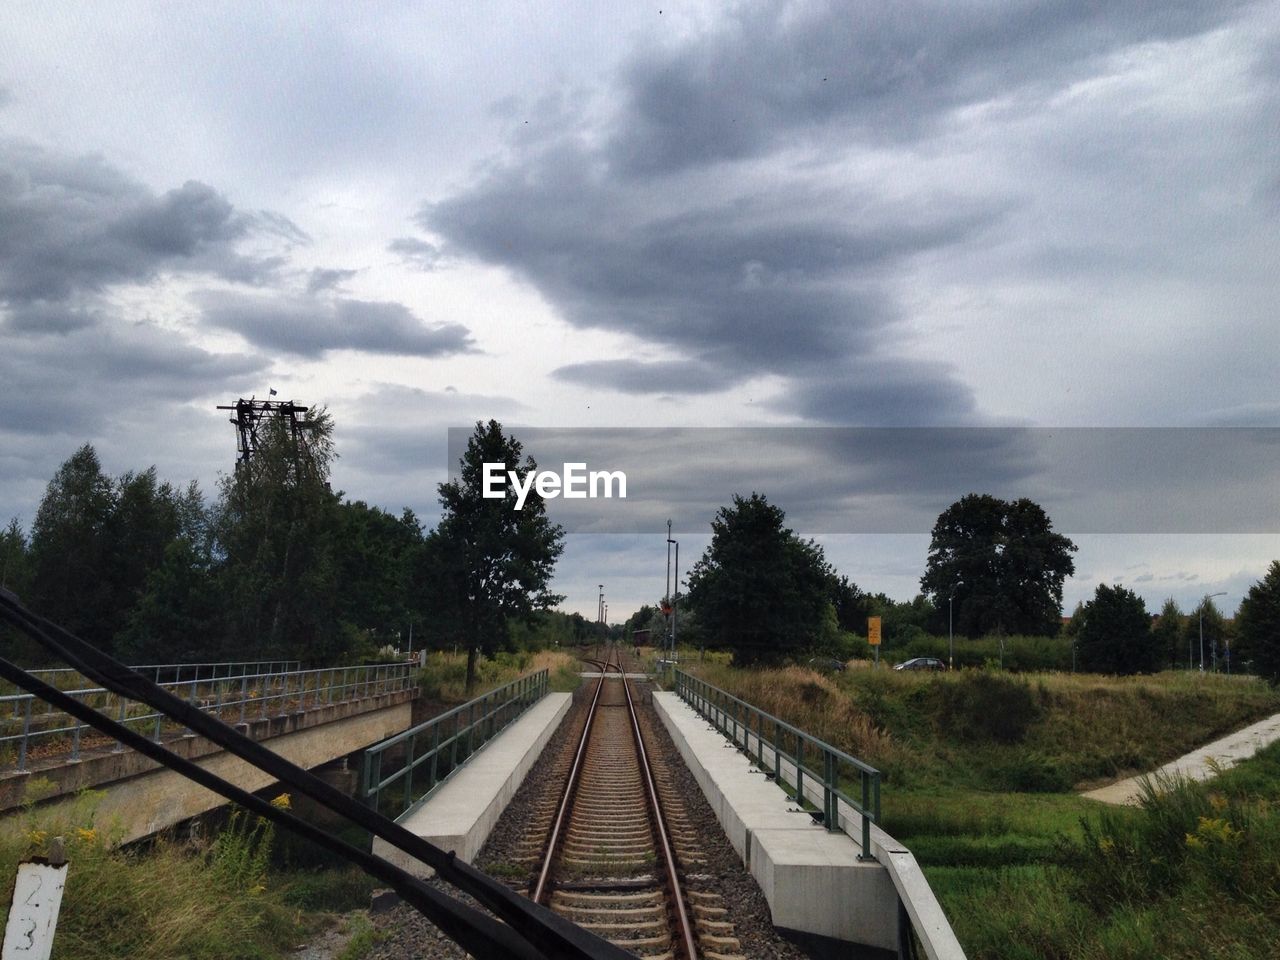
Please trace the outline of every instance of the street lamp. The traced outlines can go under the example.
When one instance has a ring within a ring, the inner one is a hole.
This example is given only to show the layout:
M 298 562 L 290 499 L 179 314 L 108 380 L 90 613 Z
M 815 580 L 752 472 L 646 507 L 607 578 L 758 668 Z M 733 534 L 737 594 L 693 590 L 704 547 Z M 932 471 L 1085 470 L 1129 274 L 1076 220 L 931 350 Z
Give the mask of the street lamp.
M 1223 596 L 1227 595 L 1225 591 L 1206 595 L 1200 606 L 1199 617 L 1200 660 L 1200 669 L 1203 674 L 1205 668 L 1204 645 L 1203 626 L 1203 616 L 1205 607 L 1211 598 L 1217 596 Z
M 953 602 L 956 589 L 960 586 L 964 585 L 964 581 L 960 580 L 954 583 L 949 597 L 948 610 L 949 646 L 949 659 L 948 670 L 954 670 L 954 645 L 953 622 Z
M 676 588 L 675 595 L 671 600 L 671 606 L 672 610 L 671 619 L 670 659 L 674 664 L 677 624 L 677 609 L 679 593 L 679 546 L 678 541 L 667 537 L 667 543 L 675 545 L 675 584 Z

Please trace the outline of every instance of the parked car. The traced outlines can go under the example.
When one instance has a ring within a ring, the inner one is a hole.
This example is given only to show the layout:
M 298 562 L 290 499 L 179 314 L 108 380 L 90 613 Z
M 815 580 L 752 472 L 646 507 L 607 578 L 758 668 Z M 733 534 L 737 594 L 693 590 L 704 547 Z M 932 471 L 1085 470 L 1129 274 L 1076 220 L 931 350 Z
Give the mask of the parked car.
M 926 657 L 916 657 L 898 664 L 893 669 L 900 671 L 941 671 L 945 669 L 944 663 L 940 660 L 936 658 Z
M 828 657 L 813 657 L 807 663 L 810 668 L 820 671 L 828 671 L 841 672 L 846 669 L 846 663 L 837 659 Z

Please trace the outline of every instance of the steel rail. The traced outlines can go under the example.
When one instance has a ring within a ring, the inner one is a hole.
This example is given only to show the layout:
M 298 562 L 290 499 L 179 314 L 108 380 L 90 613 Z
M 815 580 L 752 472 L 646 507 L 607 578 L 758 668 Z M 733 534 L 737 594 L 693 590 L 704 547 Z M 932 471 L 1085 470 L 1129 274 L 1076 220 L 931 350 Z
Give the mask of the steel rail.
M 569 813 L 579 774 L 584 758 L 594 718 L 607 673 L 602 664 L 601 675 L 596 687 L 581 737 L 569 775 L 566 787 L 555 816 L 542 863 L 532 897 L 535 903 L 541 903 L 548 890 L 548 884 L 555 858 L 561 832 Z M 600 662 L 588 660 L 584 662 Z
M 681 883 L 679 879 L 675 855 L 666 826 L 655 784 L 647 751 L 643 740 L 628 678 L 624 667 L 620 663 L 617 667 L 624 687 L 631 723 L 655 830 L 659 840 L 664 867 L 667 876 L 669 897 L 674 910 L 678 937 L 683 945 L 688 960 L 697 960 L 698 955 L 693 927 L 690 922 Z

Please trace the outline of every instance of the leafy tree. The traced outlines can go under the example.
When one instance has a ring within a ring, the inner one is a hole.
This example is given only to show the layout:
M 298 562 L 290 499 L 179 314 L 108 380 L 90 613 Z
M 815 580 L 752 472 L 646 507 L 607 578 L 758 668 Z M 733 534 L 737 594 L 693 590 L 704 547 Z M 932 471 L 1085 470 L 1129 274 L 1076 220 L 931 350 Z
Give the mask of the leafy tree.
M 833 573 L 830 579 L 829 590 L 839 628 L 846 632 L 865 636 L 867 628 L 867 618 L 870 614 L 871 598 L 845 575 L 837 576 Z
M 27 599 L 31 577 L 31 561 L 28 541 L 18 520 L 14 518 L 4 530 L 0 531 L 0 586 L 11 591 L 22 599 Z M 19 663 L 35 663 L 47 661 L 48 655 L 24 634 L 4 624 L 0 626 L 0 647 L 8 651 L 11 659 Z
M 414 623 L 419 630 L 424 617 L 413 581 L 414 570 L 424 546 L 424 534 L 414 513 L 406 508 L 399 517 L 360 501 L 340 503 L 335 512 L 336 530 L 335 557 L 337 580 L 341 588 L 336 607 L 336 616 L 353 630 L 365 636 L 373 647 L 393 642 Z
M 724 645 L 733 651 L 735 664 L 775 663 L 809 646 L 821 632 L 830 606 L 829 591 L 832 573 L 818 544 L 802 540 L 783 524 L 784 512 L 756 492 L 747 498 L 735 495 L 731 507 L 721 508 L 712 523 L 712 543 L 690 572 L 688 600 L 708 643 Z
M 882 642 L 885 649 L 901 647 L 926 635 L 928 626 L 936 616 L 936 609 L 925 594 L 919 594 L 910 601 L 897 603 L 882 592 L 868 599 L 869 614 L 882 617 Z
M 187 537 L 178 537 L 167 545 L 161 562 L 148 576 L 145 588 L 119 635 L 120 653 L 132 663 L 202 661 L 218 650 L 222 639 L 222 607 L 207 550 Z
M 1167 598 L 1159 615 L 1151 626 L 1153 641 L 1171 669 L 1177 669 L 1189 649 L 1184 641 L 1184 618 L 1174 598 Z
M 1280 561 L 1273 561 L 1264 577 L 1252 586 L 1242 602 L 1237 618 L 1239 657 L 1252 661 L 1253 671 L 1273 685 L 1280 684 Z
M 331 660 L 343 653 L 351 640 L 339 626 L 336 545 L 338 497 L 329 490 L 328 479 L 333 454 L 331 417 L 322 409 L 311 409 L 300 419 L 301 431 L 307 442 L 303 450 L 282 420 L 273 419 L 259 426 L 259 445 L 251 459 L 240 464 L 232 476 L 224 477 L 214 521 L 215 556 L 221 560 L 219 580 L 226 607 L 229 645 L 247 655 Z
M 31 607 L 102 650 L 112 651 L 113 628 L 118 620 L 112 585 L 105 576 L 109 568 L 108 531 L 114 504 L 113 484 L 103 471 L 94 447 L 86 443 L 61 465 L 49 483 L 33 522 L 30 551 L 31 571 Z
M 954 589 L 955 632 L 974 637 L 993 632 L 1055 635 L 1061 626 L 1062 583 L 1075 570 L 1071 554 L 1077 548 L 1068 538 L 1053 531 L 1051 521 L 1041 507 L 1025 497 L 1010 503 L 989 495 L 969 494 L 950 506 L 938 518 L 933 529 L 928 562 L 920 585 L 942 616 Z
M 1226 624 L 1224 618 L 1211 597 L 1206 597 L 1186 615 L 1183 625 L 1183 633 L 1180 643 L 1180 649 L 1191 651 L 1194 664 L 1199 666 L 1202 653 L 1201 636 L 1201 629 L 1203 629 L 1203 665 L 1206 670 L 1212 669 L 1217 657 L 1221 657 L 1224 651 L 1223 642 L 1226 635 Z
M 1085 615 L 1085 605 L 1083 601 L 1078 601 L 1067 623 L 1062 627 L 1063 635 L 1073 639 L 1078 636 L 1079 631 L 1083 624 Z
M 485 424 L 478 422 L 460 462 L 460 477 L 438 486 L 442 517 L 436 530 L 428 538 L 427 564 L 434 577 L 433 629 L 456 637 L 468 652 L 466 685 L 469 690 L 474 683 L 476 663 L 480 653 L 490 654 L 507 641 L 509 622 L 550 607 L 564 599 L 548 590 L 555 563 L 563 549 L 563 529 L 547 519 L 544 500 L 532 489 L 520 510 L 515 509 L 516 493 L 508 483 L 504 499 L 482 497 L 483 463 L 500 463 L 523 481 L 538 468 L 533 458 L 523 456 L 523 446 L 513 437 L 505 436 L 496 419 Z
M 1154 641 L 1150 628 L 1150 619 L 1143 600 L 1133 592 L 1123 587 L 1098 584 L 1094 598 L 1086 605 L 1083 623 L 1078 634 L 1077 643 L 1081 667 L 1086 671 L 1122 674 L 1157 671 L 1163 661 L 1164 651 Z

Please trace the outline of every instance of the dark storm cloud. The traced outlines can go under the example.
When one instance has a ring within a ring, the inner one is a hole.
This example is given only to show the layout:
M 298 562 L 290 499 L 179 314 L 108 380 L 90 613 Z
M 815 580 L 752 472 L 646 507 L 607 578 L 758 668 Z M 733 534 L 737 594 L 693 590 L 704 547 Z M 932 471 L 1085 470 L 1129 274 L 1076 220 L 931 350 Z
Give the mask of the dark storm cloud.
M 1027 497 L 1044 506 L 1059 529 L 1069 533 L 1272 533 L 1280 517 L 1280 495 L 1270 481 L 1280 468 L 1280 430 L 1199 428 L 1171 429 L 919 428 L 783 427 L 777 428 L 643 429 L 521 429 L 513 431 L 542 468 L 559 472 L 563 463 L 585 463 L 587 470 L 623 471 L 627 478 L 627 499 L 555 499 L 547 505 L 552 517 L 572 532 L 629 533 L 660 529 L 669 517 L 680 531 L 701 531 L 734 494 L 762 493 L 786 511 L 789 524 L 803 533 L 929 533 L 940 511 L 968 493 L 986 493 L 1009 500 Z M 454 471 L 471 429 L 449 430 L 449 467 Z
M 943 139 L 963 126 L 960 110 L 1002 102 L 1041 104 L 1076 83 L 1108 74 L 1110 59 L 1142 42 L 1176 40 L 1208 31 L 1229 19 L 1238 4 L 1126 2 L 1105 8 L 1023 0 L 1004 4 L 757 4 L 735 7 L 714 26 L 638 53 L 599 102 L 541 115 L 537 140 L 513 134 L 506 158 L 490 162 L 476 184 L 419 210 L 418 222 L 446 251 L 506 266 L 533 284 L 570 324 L 628 333 L 704 365 L 726 383 L 769 373 L 785 379 L 779 407 L 820 422 L 913 424 L 973 422 L 979 416 L 972 393 L 945 364 L 908 361 L 911 314 L 903 282 L 915 265 L 1005 244 L 1024 221 L 1044 183 L 973 174 L 972 157 L 962 153 L 954 172 L 935 161 Z M 559 372 L 560 378 L 601 383 L 590 366 Z M 1099 157 L 1127 133 L 1119 129 L 1100 133 Z M 1092 269 L 1113 267 L 1116 257 L 1102 253 Z M 1071 266 L 1058 256 L 1053 261 L 1058 277 Z
M 97 157 L 59 157 L 30 144 L 0 140 L 0 301 L 12 307 L 35 302 L 57 303 L 75 296 L 93 296 L 114 285 L 151 282 L 164 270 L 206 274 L 238 282 L 259 283 L 270 277 L 282 261 L 277 257 L 257 258 L 239 254 L 237 245 L 251 236 L 266 234 L 295 243 L 303 237 L 298 229 L 279 215 L 251 214 L 236 210 L 228 200 L 210 186 L 193 181 L 158 195 Z
M 308 294 L 314 294 L 328 290 L 338 289 L 348 280 L 355 276 L 358 271 L 351 269 L 317 269 L 310 270 L 306 290 Z
M 459 248 L 488 261 L 505 264 L 528 276 L 575 325 L 617 330 L 688 350 L 738 376 L 785 371 L 831 358 L 832 353 L 867 347 L 897 315 L 873 281 L 905 257 L 958 241 L 1000 212 L 959 202 L 943 207 L 827 196 L 802 185 L 783 186 L 764 196 L 735 196 L 721 203 L 700 202 L 669 213 L 647 188 L 602 181 L 591 172 L 591 157 L 562 147 L 542 158 L 532 170 L 509 168 L 497 172 L 469 192 L 423 209 L 420 220 Z
M 104 324 L 55 336 L 7 337 L 0 352 L 0 433 L 90 436 L 126 410 L 144 408 L 158 415 L 175 405 L 222 391 L 233 392 L 243 387 L 246 379 L 266 369 L 265 359 L 238 354 L 215 354 L 194 345 L 176 333 L 148 325 Z
M 204 291 L 194 296 L 208 325 L 234 331 L 259 348 L 318 358 L 331 350 L 348 349 L 377 353 L 428 357 L 447 356 L 473 350 L 469 329 L 459 323 L 425 323 L 402 303 L 264 295 L 219 291 Z
M 567 382 L 634 394 L 697 394 L 717 392 L 731 385 L 732 380 L 724 371 L 695 361 L 657 361 L 613 360 L 587 362 L 565 365 L 552 371 L 552 375 Z
M 403 237 L 392 240 L 388 247 L 388 251 L 396 254 L 406 263 L 418 269 L 429 271 L 436 269 L 439 265 L 441 260 L 441 253 L 437 246 L 421 239 L 409 237 Z
M 626 75 L 625 107 L 607 155 L 617 170 L 648 175 L 768 152 L 790 138 L 819 139 L 832 127 L 869 141 L 912 139 L 953 109 L 1034 86 L 1070 80 L 1106 54 L 1139 41 L 1176 39 L 1209 29 L 1246 4 L 1205 0 L 1161 3 L 1139 0 L 1108 4 L 1104 12 L 1094 5 L 1031 0 L 1003 4 L 920 0 L 895 4 L 779 3 L 742 5 L 711 34 L 637 59 Z
M 796 383 L 777 406 L 810 421 L 833 424 L 860 424 L 880 426 L 924 426 L 936 424 L 964 424 L 978 419 L 971 389 L 950 377 L 948 369 L 940 364 L 892 358 L 860 357 Z
M 103 316 L 100 311 L 57 302 L 37 301 L 23 303 L 10 307 L 6 318 L 0 326 L 0 330 L 22 335 L 64 334 L 102 323 Z

